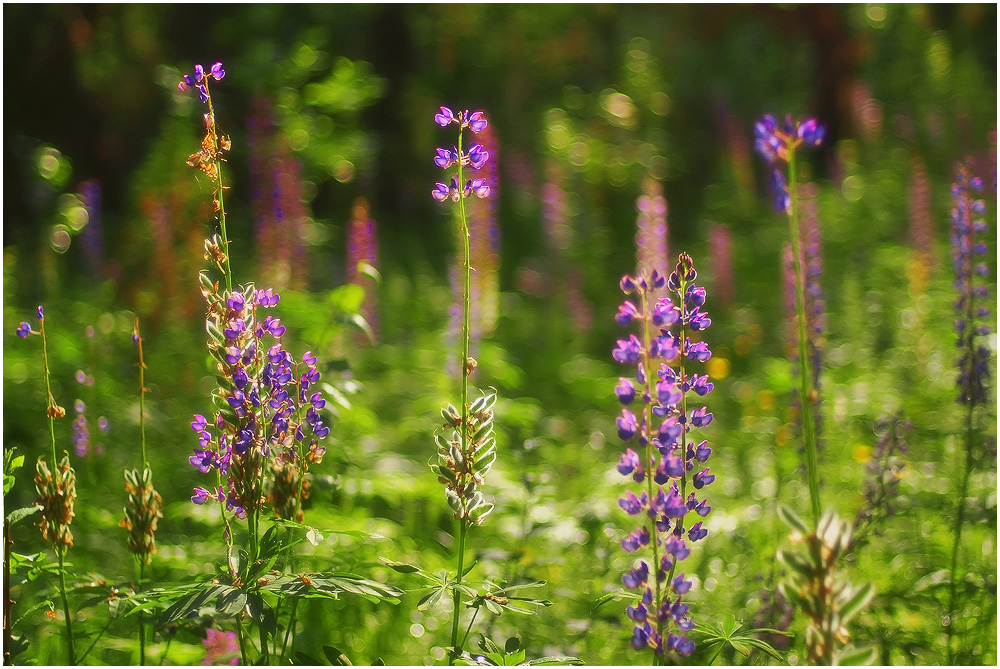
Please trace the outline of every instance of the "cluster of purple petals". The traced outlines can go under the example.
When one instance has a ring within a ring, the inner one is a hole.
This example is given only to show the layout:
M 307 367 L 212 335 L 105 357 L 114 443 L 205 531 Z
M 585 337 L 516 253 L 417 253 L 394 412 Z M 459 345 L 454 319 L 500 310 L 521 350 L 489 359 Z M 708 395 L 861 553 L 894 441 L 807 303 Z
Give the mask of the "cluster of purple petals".
M 772 114 L 767 114 L 754 124 L 754 149 L 767 163 L 770 170 L 768 182 L 775 210 L 779 212 L 787 212 L 791 203 L 785 175 L 781 167 L 782 163 L 788 163 L 792 153 L 800 146 L 817 147 L 823 143 L 826 130 L 816 119 L 808 118 L 798 123 L 793 122 L 791 115 L 787 116 L 781 126 Z
M 478 170 L 486 164 L 491 154 L 481 144 L 474 144 L 466 153 L 454 145 L 450 148 L 437 148 L 434 162 L 440 168 L 447 169 L 456 164 Z M 456 203 L 463 197 L 475 195 L 481 199 L 490 196 L 490 189 L 486 179 L 469 179 L 460 185 L 458 176 L 452 176 L 449 183 L 436 183 L 432 193 L 434 199 L 442 202 L 450 198 Z M 467 127 L 474 133 L 479 133 L 487 127 L 487 122 L 482 111 L 470 112 L 466 110 L 457 114 L 447 107 L 441 107 L 441 112 L 435 115 L 435 122 L 443 127 L 454 123 L 458 124 L 460 133 Z
M 986 210 L 984 200 L 975 198 L 983 189 L 983 179 L 970 176 L 968 168 L 959 164 L 956 180 L 952 187 L 951 234 L 953 259 L 958 297 L 955 305 L 957 316 L 955 323 L 960 351 L 958 384 L 960 391 L 959 402 L 972 405 L 983 403 L 987 398 L 986 381 L 989 375 L 990 350 L 984 345 L 977 343 L 977 338 L 990 335 L 986 319 L 990 316 L 989 309 L 981 303 L 988 297 L 988 290 L 984 282 L 990 273 L 984 257 L 989 253 L 986 244 L 980 237 L 988 232 L 988 226 L 983 216 Z
M 26 322 L 21 322 L 15 331 L 16 335 L 21 338 L 25 338 L 31 334 L 40 334 L 40 333 L 32 330 L 30 323 Z M 38 306 L 36 312 L 36 319 L 40 321 L 44 319 L 42 306 Z
M 202 103 L 207 102 L 209 98 L 208 90 L 206 85 L 209 78 L 220 80 L 224 78 L 226 74 L 221 62 L 217 62 L 206 72 L 202 65 L 196 64 L 194 68 L 194 75 L 184 74 L 178 85 L 179 90 L 185 92 L 193 88 L 197 90 Z
M 260 290 L 247 289 L 246 294 L 235 292 L 225 301 L 219 325 L 223 338 L 217 349 L 224 381 L 215 395 L 229 407 L 217 412 L 213 421 L 196 414 L 190 428 L 198 435 L 198 444 L 188 461 L 201 472 L 208 473 L 215 468 L 228 485 L 211 491 L 201 487 L 196 488 L 191 500 L 199 505 L 209 501 L 223 501 L 240 519 L 245 517 L 247 504 L 254 500 L 244 500 L 245 490 L 253 488 L 229 476 L 233 459 L 251 459 L 268 456 L 274 448 L 287 448 L 294 455 L 296 443 L 309 443 L 309 454 L 321 455 L 325 449 L 318 443 L 331 432 L 318 413 L 327 404 L 321 393 L 316 390 L 320 377 L 315 356 L 307 351 L 298 362 L 282 346 L 280 339 L 286 330 L 279 320 L 269 315 L 260 320 L 257 311 L 277 306 L 280 297 L 270 289 Z
M 84 402 L 78 399 L 74 404 L 74 408 L 77 415 L 72 424 L 72 440 L 75 454 L 80 457 L 86 457 L 91 451 L 89 428 L 85 413 L 86 409 Z
M 687 400 L 707 395 L 714 388 L 706 375 L 688 374 L 686 364 L 711 358 L 706 343 L 692 341 L 691 334 L 706 329 L 712 322 L 704 310 L 705 290 L 695 285 L 696 272 L 690 257 L 682 253 L 674 271 L 667 278 L 655 271 L 621 279 L 621 290 L 638 298 L 623 302 L 615 319 L 623 326 L 639 321 L 643 339 L 633 334 L 619 340 L 611 356 L 619 363 L 635 368 L 634 376 L 620 378 L 614 392 L 624 407 L 616 422 L 620 439 L 639 448 L 626 447 L 616 470 L 644 487 L 638 495 L 628 490 L 618 503 L 626 513 L 642 522 L 620 542 L 625 552 L 653 551 L 656 573 L 648 560 L 639 558 L 637 565 L 622 577 L 625 587 L 642 591 L 641 602 L 627 608 L 627 615 L 635 624 L 632 641 L 635 648 L 650 648 L 661 655 L 670 650 L 686 656 L 694 650 L 694 642 L 685 635 L 694 627 L 682 598 L 693 585 L 677 567 L 691 553 L 690 544 L 707 536 L 702 520 L 712 510 L 700 491 L 716 479 L 704 465 L 713 451 L 706 441 L 689 440 L 690 429 L 709 426 L 714 416 L 703 406 L 691 409 Z M 666 289 L 670 297 L 654 298 L 656 292 Z M 692 525 L 686 520 L 692 511 L 699 520 Z

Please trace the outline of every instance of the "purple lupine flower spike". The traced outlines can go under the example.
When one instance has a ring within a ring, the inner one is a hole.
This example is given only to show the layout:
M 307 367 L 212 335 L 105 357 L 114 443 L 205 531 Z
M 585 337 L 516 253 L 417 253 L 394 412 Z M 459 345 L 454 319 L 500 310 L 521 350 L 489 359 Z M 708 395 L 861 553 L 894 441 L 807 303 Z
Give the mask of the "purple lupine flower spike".
M 754 124 L 755 149 L 770 166 L 769 188 L 775 210 L 782 213 L 787 213 L 790 205 L 790 199 L 781 165 L 787 163 L 792 152 L 800 146 L 819 147 L 825 139 L 826 128 L 814 118 L 808 118 L 797 124 L 787 115 L 783 125 L 780 129 L 774 116 L 767 114 Z
M 694 467 L 707 461 L 712 451 L 705 440 L 696 445 L 689 437 L 690 430 L 707 427 L 713 418 L 705 406 L 689 411 L 683 400 L 689 392 L 704 397 L 715 388 L 706 375 L 689 373 L 684 360 L 705 362 L 711 355 L 705 342 L 692 340 L 712 324 L 705 309 L 706 291 L 693 283 L 698 275 L 690 257 L 682 253 L 673 272 L 668 277 L 655 270 L 642 270 L 636 278 L 624 276 L 619 284 L 625 294 L 637 293 L 637 299 L 623 303 L 616 319 L 622 325 L 640 322 L 643 341 L 633 334 L 619 341 L 611 356 L 623 365 L 635 365 L 639 387 L 623 376 L 614 390 L 621 403 L 629 406 L 638 395 L 644 398 L 635 415 L 624 408 L 616 421 L 619 437 L 626 442 L 638 436 L 639 452 L 628 447 L 616 466 L 619 473 L 647 486 L 653 493 L 652 499 L 644 489 L 639 496 L 629 491 L 618 501 L 623 511 L 645 522 L 620 542 L 625 551 L 635 552 L 654 544 L 663 559 L 653 575 L 644 561 L 623 576 L 625 587 L 644 590 L 642 606 L 630 606 L 626 613 L 635 624 L 632 642 L 636 648 L 649 648 L 661 656 L 669 650 L 683 656 L 692 653 L 695 644 L 685 636 L 694 627 L 683 599 L 694 583 L 677 571 L 677 564 L 691 554 L 690 544 L 708 535 L 700 520 L 685 534 L 685 517 L 693 511 L 699 518 L 707 516 L 711 508 L 699 492 L 716 479 L 706 467 Z M 657 298 L 655 291 L 667 288 L 671 298 Z M 645 371 L 658 363 L 657 376 L 650 378 Z M 665 362 L 678 360 L 676 369 Z M 648 617 L 649 610 L 658 612 L 655 617 Z
M 26 338 L 31 332 L 31 327 L 29 323 L 25 322 L 21 322 L 19 326 L 16 330 L 17 337 Z
M 473 195 L 479 198 L 489 197 L 491 190 L 486 179 L 469 179 L 460 185 L 457 175 L 451 177 L 450 184 L 436 183 L 431 192 L 432 197 L 440 203 L 450 198 L 455 202 Z M 437 148 L 434 163 L 442 169 L 448 169 L 456 163 L 461 167 L 468 166 L 476 170 L 483 168 L 490 158 L 490 153 L 480 144 L 473 144 L 468 151 L 460 151 L 455 145 L 451 149 Z M 454 122 L 459 124 L 461 134 L 467 126 L 475 134 L 487 128 L 487 121 L 480 110 L 471 114 L 466 110 L 456 116 L 448 107 L 441 107 L 441 113 L 435 115 L 435 122 L 444 127 Z

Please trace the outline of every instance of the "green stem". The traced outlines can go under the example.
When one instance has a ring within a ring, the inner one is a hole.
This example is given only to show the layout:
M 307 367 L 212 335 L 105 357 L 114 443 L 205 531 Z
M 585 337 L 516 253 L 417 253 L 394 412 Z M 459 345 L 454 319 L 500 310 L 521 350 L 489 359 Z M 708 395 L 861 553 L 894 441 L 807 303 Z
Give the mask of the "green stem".
M 800 372 L 800 397 L 810 496 L 814 526 L 818 525 L 821 513 L 820 488 L 815 430 L 812 402 L 814 392 L 811 374 L 809 370 L 808 355 L 807 323 L 804 290 L 804 276 L 800 254 L 801 250 L 798 214 L 798 202 L 797 181 L 794 148 L 790 148 L 788 162 L 790 195 L 789 218 L 795 279 L 796 311 L 798 330 L 798 352 Z
M 286 662 L 286 654 L 289 640 L 292 630 L 295 627 L 298 600 L 297 598 L 292 601 L 292 610 L 289 619 L 289 623 L 284 638 L 281 651 L 279 664 L 284 665 Z
M 965 465 L 957 503 L 955 537 L 952 549 L 950 573 L 949 600 L 948 612 L 949 620 L 946 630 L 947 638 L 948 664 L 955 664 L 953 647 L 954 629 L 957 615 L 956 604 L 958 602 L 957 577 L 959 553 L 964 523 L 969 482 L 973 465 L 972 445 L 974 436 L 974 424 L 973 420 L 974 404 L 969 403 L 966 419 L 966 449 Z
M 464 569 L 464 562 L 468 521 L 464 518 L 460 520 L 459 556 L 457 577 L 453 591 L 453 619 L 451 641 L 452 650 L 449 654 L 449 666 L 453 666 L 457 658 L 461 652 L 461 647 L 458 643 L 458 634 L 462 600 L 460 591 L 458 586 L 461 586 Z
M 67 637 L 68 661 L 68 665 L 76 665 L 74 642 L 72 630 L 71 615 L 69 607 L 65 577 L 64 554 L 64 550 L 57 550 L 59 565 L 59 575 L 60 591 L 63 607 Z
M 652 397 L 651 377 L 657 372 L 651 368 L 650 349 L 650 310 L 647 289 L 640 287 L 639 292 L 642 318 L 643 352 L 643 368 L 645 373 L 643 397 Z M 662 604 L 662 592 L 659 576 L 660 564 L 658 531 L 655 518 L 649 518 L 650 543 L 653 551 L 653 562 L 650 566 L 654 583 L 654 599 L 651 611 L 658 612 Z M 647 441 L 644 466 L 647 468 L 654 467 L 656 453 L 650 432 L 651 420 L 649 403 L 643 402 L 643 416 L 641 430 L 646 431 L 643 435 Z M 646 472 L 647 495 L 651 505 L 656 496 L 652 472 Z M 662 640 L 664 622 L 656 616 L 657 632 Z M 654 653 L 654 663 L 658 665 L 661 657 Z
M 143 340 L 140 334 L 138 317 L 135 318 L 134 331 L 138 352 L 138 360 L 140 387 L 140 439 L 142 468 L 141 481 L 145 480 L 145 474 L 149 467 L 146 451 L 144 395 L 146 390 L 144 379 L 145 368 L 142 345 Z M 141 612 L 138 619 L 139 633 L 139 665 L 145 665 L 146 633 L 143 615 Z M 137 553 L 139 572 L 138 586 L 142 584 L 144 578 L 145 558 Z
M 478 615 L 480 608 L 474 608 L 474 612 L 461 643 L 461 647 L 464 647 L 466 644 L 469 636 L 471 632 L 472 627 Z
M 461 392 L 461 422 L 459 430 L 463 457 L 468 458 L 468 386 L 470 370 L 468 366 L 470 343 L 470 303 L 471 269 L 470 236 L 464 199 L 464 173 L 461 158 L 458 163 L 458 185 L 460 208 L 461 233 L 464 251 L 464 285 L 463 308 L 462 355 L 459 366 L 462 381 Z M 458 634 L 462 600 L 459 588 L 463 579 L 464 563 L 468 525 L 468 519 L 463 517 L 459 519 L 460 527 L 458 571 L 453 592 L 453 620 L 451 640 L 452 651 L 449 655 L 449 665 L 454 665 L 456 659 L 462 650 L 458 643 Z M 458 140 L 458 154 L 462 155 L 463 132 L 460 128 Z
M 141 612 L 138 619 L 140 648 L 139 649 L 139 666 L 145 665 L 146 647 L 146 634 L 144 617 Z M 145 561 L 143 557 L 137 556 L 139 563 L 139 574 L 138 585 L 140 589 L 144 579 L 144 573 Z
M 51 392 L 50 372 L 47 351 L 47 342 L 44 326 L 44 317 L 40 321 L 40 333 L 42 338 L 44 374 L 48 400 L 47 412 L 49 427 L 52 464 L 52 473 L 55 480 L 56 489 L 61 489 L 62 483 L 62 478 L 57 457 L 54 424 L 54 412 L 57 405 Z M 76 665 L 74 641 L 72 630 L 72 619 L 69 607 L 65 577 L 64 561 L 66 547 L 53 545 L 59 561 L 59 574 L 60 594 L 63 606 L 67 639 L 68 665 Z
M 226 214 L 224 206 L 224 186 L 221 160 L 216 160 L 215 164 L 218 176 L 216 197 L 219 205 L 219 219 L 225 254 L 225 276 L 227 292 L 232 293 L 232 273 L 230 261 L 230 252 L 226 226 Z M 218 135 L 214 112 L 208 82 L 209 78 L 207 74 L 203 79 L 211 123 L 211 133 L 215 139 L 213 148 L 218 152 Z
M 236 620 L 236 627 L 238 642 L 240 648 L 241 658 L 241 664 L 244 666 L 248 666 L 252 664 L 248 656 L 246 645 L 241 623 L 238 617 Z

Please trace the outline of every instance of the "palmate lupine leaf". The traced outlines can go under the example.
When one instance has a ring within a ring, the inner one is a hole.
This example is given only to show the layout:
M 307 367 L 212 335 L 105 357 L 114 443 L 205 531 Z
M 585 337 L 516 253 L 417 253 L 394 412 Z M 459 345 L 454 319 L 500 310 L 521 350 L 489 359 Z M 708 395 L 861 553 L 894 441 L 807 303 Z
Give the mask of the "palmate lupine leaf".
M 787 632 L 770 628 L 750 628 L 744 629 L 744 623 L 738 620 L 731 614 L 726 614 L 720 627 L 709 623 L 696 623 L 694 632 L 701 636 L 706 647 L 712 655 L 709 665 L 721 654 L 727 645 L 744 657 L 749 657 L 752 650 L 757 649 L 777 660 L 784 661 L 784 655 L 768 643 L 753 636 L 764 633 L 792 636 Z

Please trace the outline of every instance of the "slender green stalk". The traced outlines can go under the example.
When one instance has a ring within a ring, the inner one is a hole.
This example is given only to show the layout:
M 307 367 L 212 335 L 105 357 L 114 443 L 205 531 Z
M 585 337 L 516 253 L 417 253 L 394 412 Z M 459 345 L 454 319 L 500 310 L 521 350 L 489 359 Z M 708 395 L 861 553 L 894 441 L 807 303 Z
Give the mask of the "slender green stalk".
M 460 428 L 461 450 L 464 457 L 468 458 L 468 384 L 471 371 L 468 366 L 470 343 L 470 303 L 471 269 L 470 234 L 466 212 L 463 189 L 464 181 L 463 167 L 461 159 L 458 163 L 458 181 L 460 209 L 461 229 L 464 251 L 464 293 L 463 306 L 462 357 L 459 365 L 462 382 L 461 389 L 461 421 Z M 449 665 L 454 665 L 456 658 L 461 654 L 461 647 L 458 642 L 459 624 L 462 603 L 459 588 L 463 578 L 466 542 L 469 520 L 463 517 L 459 519 L 459 560 L 453 595 L 453 620 L 451 640 L 452 651 L 449 655 Z M 463 132 L 460 128 L 458 142 L 458 154 L 462 155 L 462 146 Z
M 464 636 L 462 640 L 461 646 L 464 647 L 467 642 L 469 636 L 471 632 L 472 627 L 477 617 L 480 610 L 479 608 L 475 608 L 472 616 Z
M 957 504 L 955 527 L 955 536 L 951 558 L 948 613 L 949 621 L 946 628 L 947 642 L 948 664 L 954 664 L 953 639 L 955 635 L 954 631 L 957 615 L 956 605 L 958 601 L 957 576 L 961 539 L 963 531 L 969 482 L 973 466 L 974 419 L 975 404 L 970 397 L 967 407 L 965 431 L 965 462 Z M 964 344 L 967 348 L 967 360 L 972 364 L 974 349 L 972 338 L 975 330 L 970 325 L 968 339 Z M 966 299 L 966 323 L 973 323 L 974 313 L 972 299 Z
M 810 496 L 814 526 L 818 524 L 821 516 L 820 487 L 813 407 L 813 398 L 814 392 L 811 374 L 808 365 L 808 346 L 806 312 L 804 292 L 804 276 L 800 253 L 801 248 L 798 215 L 798 203 L 797 180 L 794 148 L 790 148 L 788 162 L 790 200 L 789 217 L 795 278 L 796 312 L 798 331 L 798 352 L 800 371 L 800 397 Z
M 232 292 L 232 273 L 230 261 L 230 253 L 226 225 L 226 214 L 224 204 L 224 186 L 221 160 L 216 160 L 215 165 L 217 172 L 217 186 L 216 197 L 218 205 L 219 222 L 224 245 L 225 261 L 225 267 L 224 271 L 227 291 Z M 214 144 L 214 149 L 218 152 L 218 134 L 208 81 L 209 77 L 205 75 L 203 82 L 207 98 L 207 103 L 209 111 L 210 129 Z
M 453 666 L 457 657 L 461 652 L 461 648 L 458 643 L 458 634 L 462 600 L 461 599 L 461 594 L 458 588 L 461 584 L 464 570 L 464 562 L 468 522 L 464 519 L 460 519 L 459 555 L 458 570 L 453 593 L 453 619 L 451 645 L 453 650 L 449 655 L 449 665 Z
M 56 408 L 57 406 L 51 392 L 50 372 L 47 351 L 47 342 L 44 327 L 44 318 L 39 320 L 43 351 L 44 377 L 46 386 L 48 401 L 47 413 L 49 426 L 52 463 L 52 474 L 55 478 L 56 488 L 59 489 L 61 485 L 61 475 L 57 458 L 54 424 Z M 72 630 L 72 618 L 69 606 L 65 577 L 65 546 L 57 547 L 53 545 L 59 564 L 59 576 L 60 594 L 63 607 L 67 640 L 68 665 L 76 665 L 74 641 Z
M 252 664 L 248 656 L 241 623 L 238 617 L 236 620 L 236 629 L 239 647 L 240 647 L 241 659 L 241 665 L 248 666 Z
M 641 313 L 643 317 L 642 322 L 643 346 L 643 367 L 645 374 L 643 396 L 651 396 L 652 392 L 650 379 L 656 372 L 652 369 L 650 359 L 650 350 L 651 338 L 649 328 L 649 302 L 647 289 L 639 288 Z M 659 611 L 662 604 L 662 598 L 661 583 L 659 577 L 660 561 L 656 522 L 655 518 L 649 517 L 649 528 L 650 542 L 653 553 L 653 562 L 651 566 L 654 584 L 654 600 L 653 611 Z M 652 435 L 648 434 L 651 425 L 650 404 L 643 402 L 643 417 L 641 429 L 646 430 L 647 434 L 643 435 L 647 440 L 645 459 L 646 465 L 654 461 L 655 456 Z M 647 489 L 647 496 L 651 503 L 655 499 L 656 491 L 652 474 L 648 474 L 645 478 Z M 659 638 L 663 638 L 664 621 L 656 615 L 656 625 Z M 662 657 L 654 652 L 654 665 L 662 665 Z
M 297 610 L 298 599 L 297 598 L 292 601 L 292 611 L 289 620 L 289 624 L 286 630 L 281 650 L 279 664 L 284 665 L 286 664 L 286 653 L 290 636 L 295 623 Z
M 145 480 L 145 473 L 149 468 L 146 451 L 144 397 L 146 390 L 144 380 L 145 367 L 142 346 L 142 338 L 140 334 L 138 317 L 136 317 L 134 327 L 139 360 L 138 364 L 140 385 L 140 440 L 142 469 L 141 480 Z M 146 637 L 145 622 L 143 614 L 139 613 L 138 623 L 139 629 L 139 666 L 145 665 L 146 645 Z M 136 554 L 139 569 L 138 584 L 140 588 L 144 580 L 145 559 Z

